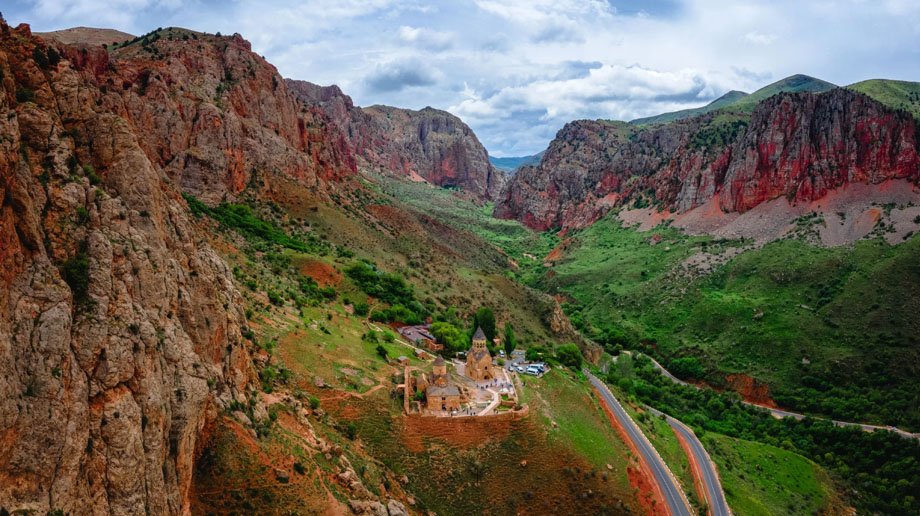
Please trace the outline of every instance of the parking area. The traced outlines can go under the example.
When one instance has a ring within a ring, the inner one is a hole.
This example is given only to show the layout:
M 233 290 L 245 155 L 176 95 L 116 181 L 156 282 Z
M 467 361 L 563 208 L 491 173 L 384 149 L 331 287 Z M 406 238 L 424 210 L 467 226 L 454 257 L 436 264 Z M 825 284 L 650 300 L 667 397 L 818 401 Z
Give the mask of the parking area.
M 511 355 L 510 359 L 506 358 L 505 361 L 504 369 L 512 373 L 522 374 L 526 374 L 539 377 L 549 370 L 549 366 L 544 363 L 533 363 L 526 361 L 524 350 L 514 350 Z

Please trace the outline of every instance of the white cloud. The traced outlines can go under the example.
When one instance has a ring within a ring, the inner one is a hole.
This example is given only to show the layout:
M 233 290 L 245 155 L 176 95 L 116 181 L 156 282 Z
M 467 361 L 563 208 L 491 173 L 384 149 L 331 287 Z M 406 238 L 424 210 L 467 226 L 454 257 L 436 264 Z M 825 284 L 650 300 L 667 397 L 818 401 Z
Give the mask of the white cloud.
M 407 43 L 415 45 L 418 49 L 436 52 L 447 50 L 453 46 L 454 42 L 454 38 L 453 34 L 445 32 L 440 32 L 424 28 L 414 28 L 406 25 L 399 27 L 398 34 L 399 39 Z
M 325 84 L 337 83 L 360 105 L 381 103 L 418 109 L 427 105 L 454 111 L 468 122 L 489 150 L 497 155 L 524 154 L 542 150 L 562 125 L 574 118 L 629 119 L 703 104 L 732 89 L 749 91 L 794 73 L 805 73 L 842 85 L 877 76 L 920 81 L 920 2 L 913 0 L 822 0 L 814 3 L 795 0 L 716 2 L 712 0 L 619 0 L 612 3 L 606 0 L 458 0 L 449 3 L 420 0 L 329 0 L 237 2 L 162 0 L 20 0 L 2 8 L 8 22 L 29 22 L 37 32 L 75 26 L 106 26 L 138 34 L 163 26 L 182 26 L 210 32 L 240 33 L 285 76 Z
M 747 33 L 744 37 L 747 41 L 757 44 L 766 45 L 773 43 L 778 37 L 774 34 L 765 34 L 755 30 Z

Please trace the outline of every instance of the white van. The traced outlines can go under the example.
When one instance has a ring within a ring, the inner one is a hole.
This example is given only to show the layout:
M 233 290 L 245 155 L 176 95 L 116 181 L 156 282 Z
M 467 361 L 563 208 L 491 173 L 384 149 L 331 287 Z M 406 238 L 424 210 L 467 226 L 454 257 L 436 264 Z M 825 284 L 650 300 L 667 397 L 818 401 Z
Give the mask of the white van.
M 542 372 L 541 368 L 538 367 L 534 365 L 532 365 L 527 368 L 526 373 L 532 375 L 537 376 Z

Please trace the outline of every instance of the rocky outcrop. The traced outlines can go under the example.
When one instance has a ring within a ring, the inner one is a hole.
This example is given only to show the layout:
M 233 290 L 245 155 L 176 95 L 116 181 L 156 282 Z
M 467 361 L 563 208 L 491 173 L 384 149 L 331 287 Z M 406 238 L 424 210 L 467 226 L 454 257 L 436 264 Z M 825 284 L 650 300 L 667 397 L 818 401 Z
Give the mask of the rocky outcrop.
M 243 302 L 226 264 L 207 244 L 206 229 L 189 216 L 182 189 L 213 203 L 235 196 L 253 180 L 253 172 L 279 175 L 325 194 L 355 170 L 344 140 L 329 130 L 328 117 L 298 102 L 272 68 L 250 51 L 241 37 L 220 38 L 181 31 L 163 31 L 109 53 L 100 47 L 53 45 L 31 35 L 27 25 L 13 29 L 0 22 L 0 336 L 0 509 L 44 513 L 59 509 L 70 514 L 187 514 L 194 454 L 200 433 L 217 409 L 242 400 L 255 376 L 243 332 Z
M 440 186 L 456 186 L 480 199 L 496 200 L 506 180 L 506 174 L 491 165 L 486 151 L 470 128 L 457 117 L 447 112 L 428 107 L 418 111 L 384 106 L 372 106 L 364 109 L 354 106 L 351 99 L 336 86 L 323 87 L 304 81 L 287 80 L 288 87 L 304 102 L 318 107 L 334 120 L 337 126 L 345 133 L 355 153 L 371 169 L 422 179 Z
M 660 211 L 685 212 L 714 201 L 721 210 L 743 212 L 773 198 L 785 196 L 793 202 L 807 202 L 823 198 L 832 189 L 858 182 L 875 184 L 892 179 L 908 179 L 915 184 L 920 177 L 917 123 L 909 114 L 893 110 L 865 96 L 841 88 L 820 94 L 807 92 L 778 94 L 761 102 L 751 115 L 715 112 L 646 129 L 638 129 L 619 122 L 577 121 L 567 124 L 556 136 L 539 166 L 521 168 L 504 189 L 493 213 L 498 217 L 517 219 L 538 230 L 585 227 L 614 207 L 655 205 Z

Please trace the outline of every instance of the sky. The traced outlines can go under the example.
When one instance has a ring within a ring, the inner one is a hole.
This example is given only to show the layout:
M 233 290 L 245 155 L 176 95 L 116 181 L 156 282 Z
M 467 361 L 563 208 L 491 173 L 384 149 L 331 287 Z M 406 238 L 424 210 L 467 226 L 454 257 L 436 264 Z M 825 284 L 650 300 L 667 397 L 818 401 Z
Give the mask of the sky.
M 843 86 L 873 77 L 920 81 L 920 0 L 733 0 L 627 0 L 330 0 L 253 2 L 238 0 L 3 0 L 2 14 L 10 24 L 29 23 L 36 32 L 79 26 L 115 28 L 138 36 L 158 27 L 176 26 L 207 32 L 240 33 L 286 77 L 339 86 L 359 105 L 385 104 L 417 110 L 426 106 L 450 111 L 470 125 L 492 156 L 522 156 L 542 151 L 566 122 L 577 119 L 630 119 L 703 105 L 731 90 L 751 91 L 790 75 L 802 72 Z

